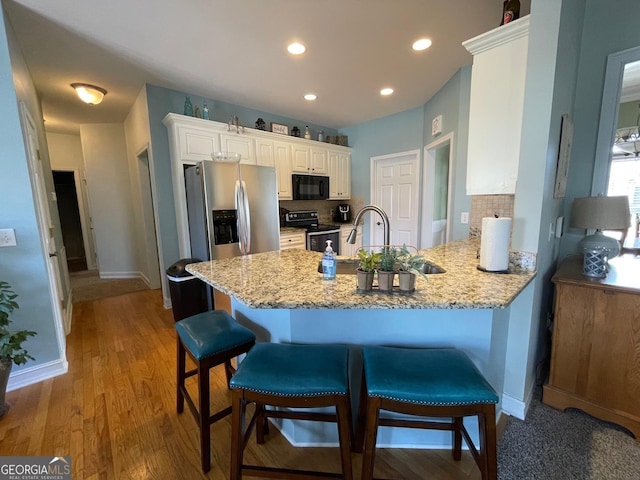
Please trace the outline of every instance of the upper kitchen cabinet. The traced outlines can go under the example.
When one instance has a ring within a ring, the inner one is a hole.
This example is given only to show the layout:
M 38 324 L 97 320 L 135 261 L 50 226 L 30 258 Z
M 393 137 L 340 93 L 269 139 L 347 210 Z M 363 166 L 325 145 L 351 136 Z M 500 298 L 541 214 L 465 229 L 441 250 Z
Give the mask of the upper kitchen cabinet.
M 328 175 L 327 158 L 327 149 L 325 145 L 321 143 L 322 147 L 310 146 L 301 142 L 299 143 L 292 144 L 292 171 L 295 173 L 302 173 L 316 175 Z
M 529 15 L 522 18 L 478 36 L 463 43 L 464 47 L 473 55 L 473 63 L 471 81 L 466 189 L 467 195 L 490 194 L 514 194 L 518 173 L 529 31 Z
M 256 159 L 257 165 L 264 166 L 268 166 L 275 167 L 274 145 L 274 141 L 270 139 L 258 138 L 256 140 Z
M 291 150 L 288 142 L 274 141 L 274 158 L 277 175 L 278 189 L 278 200 L 292 200 L 292 181 L 291 158 Z
M 187 121 L 179 124 L 174 124 L 173 133 L 173 138 L 178 147 L 177 152 L 179 152 L 181 161 L 186 161 L 197 162 L 203 160 L 211 160 L 211 153 L 215 151 L 220 151 L 219 136 L 213 135 L 211 129 L 200 123 L 202 122 L 191 122 Z
M 248 136 L 245 134 L 239 134 L 234 132 L 220 133 L 221 151 L 237 153 L 241 154 L 240 164 L 247 164 L 256 165 L 257 163 L 255 152 L 255 142 L 253 138 Z
M 328 157 L 329 191 L 329 200 L 335 200 L 350 199 L 351 184 L 350 181 L 351 161 L 350 154 L 346 152 L 334 150 L 327 151 Z

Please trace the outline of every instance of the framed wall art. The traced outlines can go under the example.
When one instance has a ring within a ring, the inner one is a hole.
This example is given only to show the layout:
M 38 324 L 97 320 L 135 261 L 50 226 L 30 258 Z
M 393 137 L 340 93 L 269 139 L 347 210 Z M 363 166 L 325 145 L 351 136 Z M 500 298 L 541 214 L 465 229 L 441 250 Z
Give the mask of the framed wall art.
M 563 114 L 562 119 L 559 148 L 554 191 L 554 198 L 563 198 L 565 195 L 567 179 L 573 136 L 573 124 L 568 114 Z
M 289 130 L 287 125 L 280 124 L 272 122 L 271 123 L 271 132 L 280 134 L 287 135 L 289 134 Z

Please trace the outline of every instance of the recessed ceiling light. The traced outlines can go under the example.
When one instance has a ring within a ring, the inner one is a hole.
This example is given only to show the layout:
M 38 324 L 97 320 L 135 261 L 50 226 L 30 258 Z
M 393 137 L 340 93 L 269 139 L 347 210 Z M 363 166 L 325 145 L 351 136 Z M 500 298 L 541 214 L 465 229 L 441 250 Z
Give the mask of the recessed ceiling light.
M 432 45 L 432 41 L 426 38 L 422 38 L 417 40 L 413 43 L 412 48 L 416 51 L 422 51 L 428 48 Z
M 288 45 L 287 49 L 291 54 L 295 55 L 299 55 L 305 52 L 306 51 L 306 47 L 302 44 L 298 42 L 295 42 Z
M 316 100 L 318 95 L 311 93 L 304 95 L 305 100 L 312 101 Z
M 383 88 L 380 92 L 381 95 L 386 96 L 390 95 L 395 91 L 391 88 Z

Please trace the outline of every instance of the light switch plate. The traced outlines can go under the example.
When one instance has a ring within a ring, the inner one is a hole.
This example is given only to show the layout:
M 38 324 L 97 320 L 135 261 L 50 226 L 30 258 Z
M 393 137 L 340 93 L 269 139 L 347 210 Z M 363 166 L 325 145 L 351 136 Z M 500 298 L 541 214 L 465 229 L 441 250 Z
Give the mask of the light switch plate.
M 9 229 L 0 229 L 0 247 L 16 246 L 15 230 L 11 228 Z
M 461 212 L 461 224 L 468 224 L 469 222 L 469 212 Z

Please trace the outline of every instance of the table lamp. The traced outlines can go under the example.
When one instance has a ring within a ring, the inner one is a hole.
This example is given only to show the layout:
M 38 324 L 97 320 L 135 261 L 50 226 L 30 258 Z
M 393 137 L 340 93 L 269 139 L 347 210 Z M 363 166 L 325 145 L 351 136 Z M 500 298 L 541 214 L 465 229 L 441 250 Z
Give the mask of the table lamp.
M 596 229 L 595 233 L 584 237 L 578 244 L 578 249 L 582 254 L 589 250 L 602 249 L 608 258 L 613 258 L 620 254 L 621 246 L 619 241 L 603 234 L 602 230 L 627 230 L 630 226 L 630 212 L 628 196 L 594 196 L 574 199 L 572 209 L 570 226 L 575 228 Z

